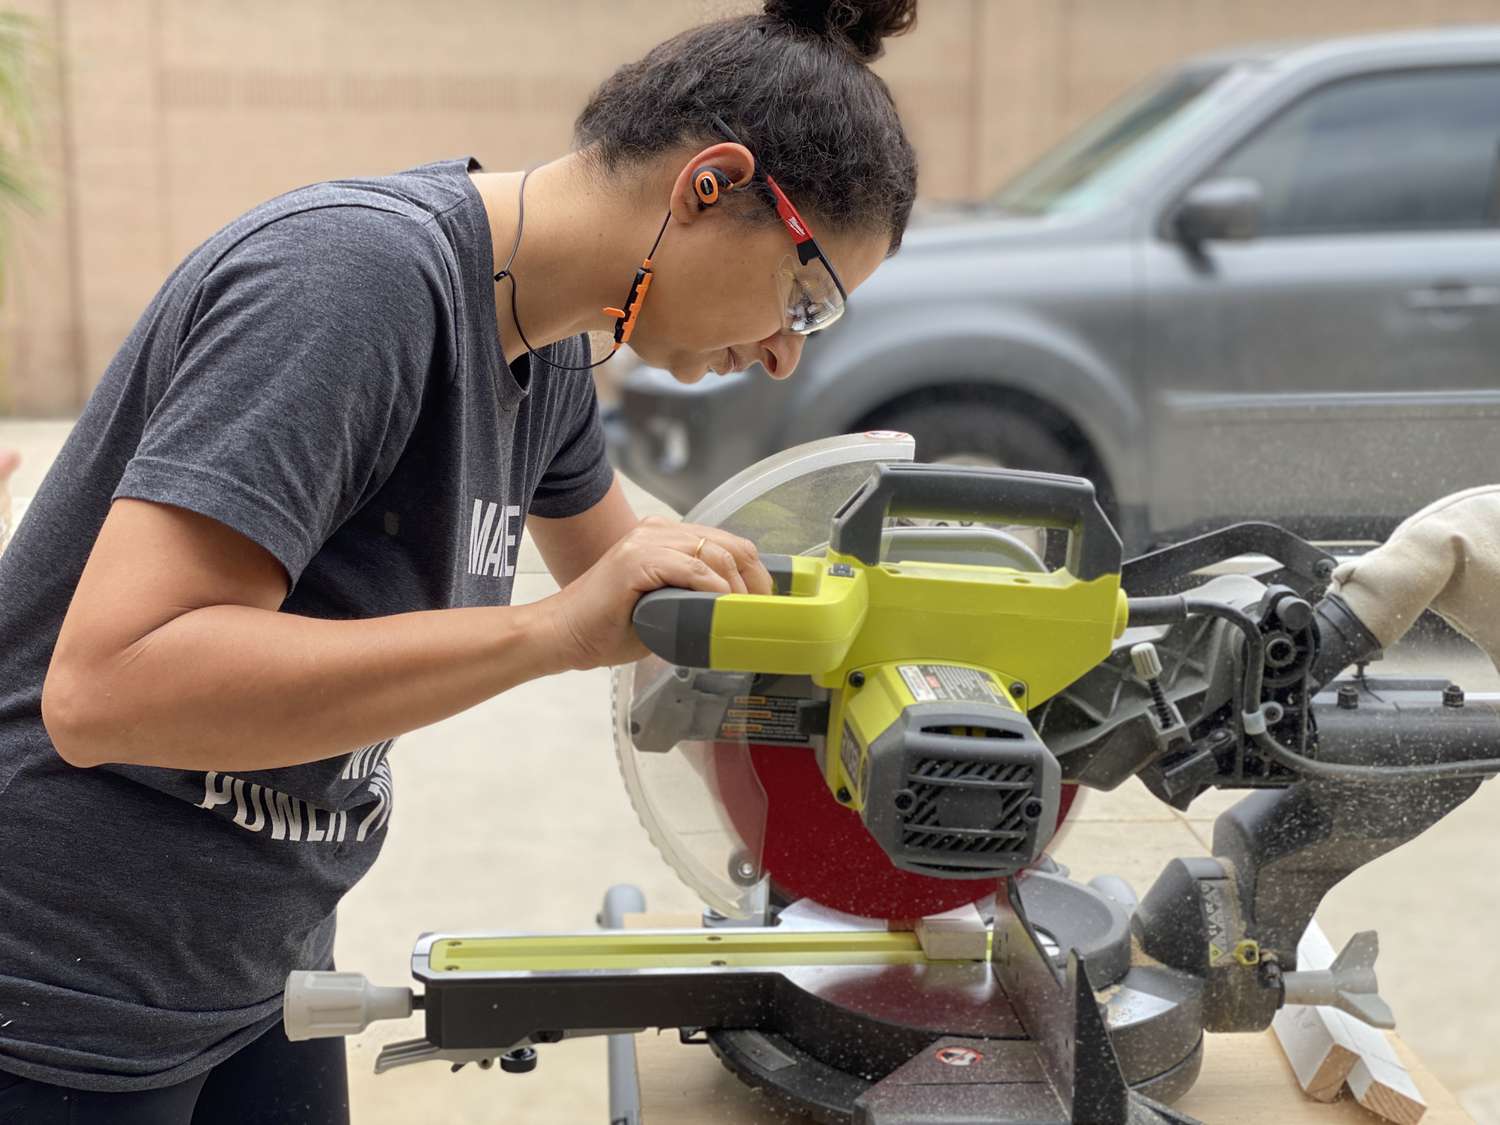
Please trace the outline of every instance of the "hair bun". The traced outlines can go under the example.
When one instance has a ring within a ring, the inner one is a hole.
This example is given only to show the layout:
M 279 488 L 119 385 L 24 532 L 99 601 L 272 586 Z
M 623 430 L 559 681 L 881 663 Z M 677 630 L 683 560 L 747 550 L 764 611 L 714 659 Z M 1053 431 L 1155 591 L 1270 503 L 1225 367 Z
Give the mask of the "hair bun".
M 884 37 L 905 33 L 915 22 L 917 0 L 765 0 L 766 15 L 788 25 L 840 43 L 862 62 L 871 62 L 882 54 Z

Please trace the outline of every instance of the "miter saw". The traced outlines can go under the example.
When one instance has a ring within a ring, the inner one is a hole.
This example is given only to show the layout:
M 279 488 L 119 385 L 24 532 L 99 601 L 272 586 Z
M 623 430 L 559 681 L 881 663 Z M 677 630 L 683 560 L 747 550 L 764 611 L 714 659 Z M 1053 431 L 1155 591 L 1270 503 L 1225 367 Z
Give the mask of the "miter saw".
M 617 746 L 628 794 L 662 855 L 709 907 L 704 929 L 551 935 L 426 934 L 412 955 L 424 993 L 370 986 L 358 973 L 292 973 L 285 996 L 290 1037 L 356 1033 L 372 1020 L 425 1010 L 425 1037 L 384 1048 L 376 1069 L 427 1059 L 529 1070 L 537 1046 L 573 1036 L 673 1027 L 708 1042 L 730 1071 L 818 1121 L 876 1125 L 1188 1121 L 1167 1106 L 1197 1078 L 1204 1031 L 1261 1031 L 1283 1003 L 1333 1004 L 1381 1027 L 1392 1021 L 1374 986 L 1374 934 L 1357 935 L 1329 971 L 1298 970 L 1296 945 L 1325 892 L 1351 871 L 1427 829 L 1500 769 L 1500 697 L 1466 694 L 1446 681 L 1378 681 L 1363 674 L 1379 643 L 1341 597 L 1325 592 L 1335 559 L 1274 525 L 1243 524 L 1129 561 L 1086 480 L 1001 469 L 915 464 L 906 435 L 877 433 L 808 444 L 756 465 L 717 490 L 687 517 L 755 540 L 777 587 L 771 596 L 658 591 L 639 600 L 635 627 L 653 655 L 614 676 Z M 1078 787 L 1110 790 L 1133 776 L 1177 809 L 1212 787 L 1254 791 L 1216 821 L 1212 856 L 1173 860 L 1142 899 L 1118 880 L 1075 883 L 1046 856 Z M 1249 556 L 1255 573 L 1213 573 Z

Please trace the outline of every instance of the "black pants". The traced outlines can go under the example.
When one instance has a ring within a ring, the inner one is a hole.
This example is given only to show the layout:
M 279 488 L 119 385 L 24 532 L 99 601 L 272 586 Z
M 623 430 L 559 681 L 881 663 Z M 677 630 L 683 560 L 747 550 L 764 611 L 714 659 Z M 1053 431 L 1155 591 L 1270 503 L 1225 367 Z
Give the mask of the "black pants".
M 208 1072 L 172 1086 L 143 1092 L 109 1093 L 82 1091 L 36 1082 L 0 1072 L 0 1125 L 347 1125 L 349 1118 L 344 1040 L 338 1037 L 293 1043 L 287 1040 L 279 1021 L 265 1033 Z

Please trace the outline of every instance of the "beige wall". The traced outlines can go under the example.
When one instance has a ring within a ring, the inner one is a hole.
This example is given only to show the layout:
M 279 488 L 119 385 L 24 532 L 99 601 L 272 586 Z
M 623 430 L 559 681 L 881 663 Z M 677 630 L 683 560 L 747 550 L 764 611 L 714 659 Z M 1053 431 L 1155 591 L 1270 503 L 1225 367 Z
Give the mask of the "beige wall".
M 390 170 L 469 151 L 494 168 L 516 167 L 555 154 L 568 144 L 571 120 L 594 84 L 623 62 L 692 22 L 747 8 L 734 0 L 38 0 L 0 0 L 31 15 L 52 50 L 38 67 L 36 152 L 47 200 L 45 211 L 19 220 L 0 304 L 0 413 L 45 416 L 76 410 L 162 279 L 185 253 L 233 215 L 282 190 L 321 178 Z M 1500 0 L 922 0 L 918 31 L 893 43 L 878 69 L 890 80 L 919 152 L 924 196 L 945 199 L 987 191 L 1066 130 L 1141 77 L 1187 53 L 1235 42 L 1467 20 L 1500 20 Z

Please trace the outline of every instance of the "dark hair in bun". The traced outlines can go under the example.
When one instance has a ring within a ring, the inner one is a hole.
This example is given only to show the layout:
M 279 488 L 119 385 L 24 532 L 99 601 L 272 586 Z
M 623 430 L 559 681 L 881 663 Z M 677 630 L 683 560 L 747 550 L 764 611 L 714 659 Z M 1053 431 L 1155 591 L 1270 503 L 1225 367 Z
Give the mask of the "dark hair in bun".
M 810 221 L 823 230 L 886 232 L 891 253 L 898 248 L 916 195 L 916 162 L 886 84 L 865 64 L 881 55 L 883 38 L 907 31 L 915 21 L 916 0 L 766 0 L 763 13 L 723 19 L 686 31 L 653 48 L 643 59 L 620 68 L 596 90 L 575 123 L 576 142 L 609 172 L 648 162 L 664 152 L 688 144 L 708 145 L 726 139 L 716 131 L 710 116 L 716 114 L 729 125 Z M 769 193 L 758 186 L 735 194 L 735 209 L 757 221 L 776 221 Z
M 767 16 L 784 22 L 794 28 L 842 42 L 864 63 L 880 57 L 883 39 L 909 30 L 915 20 L 916 0 L 766 0 L 764 7 Z

